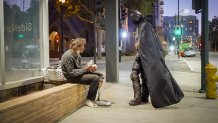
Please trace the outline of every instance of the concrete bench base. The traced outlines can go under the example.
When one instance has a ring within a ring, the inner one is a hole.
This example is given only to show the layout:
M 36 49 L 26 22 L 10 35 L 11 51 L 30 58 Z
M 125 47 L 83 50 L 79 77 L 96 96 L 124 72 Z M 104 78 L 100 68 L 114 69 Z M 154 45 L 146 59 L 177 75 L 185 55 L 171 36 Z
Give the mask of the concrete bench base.
M 52 122 L 56 121 L 60 119 L 64 116 L 74 111 L 83 105 L 87 96 L 88 89 L 87 85 L 74 84 L 69 83 L 58 86 L 45 90 L 31 94 L 25 96 L 19 97 L 15 99 L 0 103 L 0 123 L 13 123 L 17 122 L 22 123 L 26 122 L 31 123 L 35 122 L 36 123 L 41 123 Z
M 30 84 L 17 87 L 4 90 L 0 90 L 0 103 L 1 103 L 8 100 L 19 97 L 20 96 L 26 95 L 27 94 L 34 93 L 34 92 L 43 90 L 43 83 L 45 82 L 36 82 L 38 83 L 34 83 Z

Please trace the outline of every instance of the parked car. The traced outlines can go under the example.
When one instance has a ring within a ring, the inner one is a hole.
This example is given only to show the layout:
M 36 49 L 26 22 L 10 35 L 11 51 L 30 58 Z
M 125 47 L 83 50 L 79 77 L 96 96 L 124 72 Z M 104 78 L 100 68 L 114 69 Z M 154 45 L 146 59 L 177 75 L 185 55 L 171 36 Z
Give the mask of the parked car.
M 187 57 L 196 56 L 196 53 L 194 49 L 190 47 L 191 48 L 186 48 L 184 51 L 183 55 L 185 56 L 183 57 Z

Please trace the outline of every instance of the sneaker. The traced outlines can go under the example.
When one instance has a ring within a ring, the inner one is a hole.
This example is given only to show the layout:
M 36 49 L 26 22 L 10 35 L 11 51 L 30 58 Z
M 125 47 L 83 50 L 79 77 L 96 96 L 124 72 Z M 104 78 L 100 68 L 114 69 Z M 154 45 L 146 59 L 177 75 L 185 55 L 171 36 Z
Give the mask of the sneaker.
M 96 100 L 96 104 L 99 106 L 111 106 L 113 104 L 109 101 L 101 100 L 97 101 Z
M 90 107 L 97 108 L 99 106 L 91 101 L 92 100 L 87 100 L 86 103 L 87 106 Z

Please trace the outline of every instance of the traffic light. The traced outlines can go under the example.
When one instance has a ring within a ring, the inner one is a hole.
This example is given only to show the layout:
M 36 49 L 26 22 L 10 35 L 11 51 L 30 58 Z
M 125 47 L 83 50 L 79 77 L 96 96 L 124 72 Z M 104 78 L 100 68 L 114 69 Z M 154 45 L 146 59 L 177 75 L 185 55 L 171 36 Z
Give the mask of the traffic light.
M 180 26 L 176 26 L 175 29 L 175 35 L 177 36 L 181 36 L 182 34 L 182 30 Z
M 202 8 L 202 0 L 192 0 L 192 9 L 196 11 L 195 12 L 196 14 L 201 12 Z

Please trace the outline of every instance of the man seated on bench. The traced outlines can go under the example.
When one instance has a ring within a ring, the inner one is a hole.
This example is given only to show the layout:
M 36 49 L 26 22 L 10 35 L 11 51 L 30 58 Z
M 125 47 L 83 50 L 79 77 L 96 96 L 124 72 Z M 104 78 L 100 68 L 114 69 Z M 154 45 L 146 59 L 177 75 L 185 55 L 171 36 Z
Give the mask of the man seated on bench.
M 103 74 L 96 72 L 96 68 L 97 66 L 92 64 L 88 64 L 83 67 L 82 68 L 81 62 L 81 58 L 80 53 L 83 53 L 84 49 L 85 49 L 86 39 L 82 38 L 78 38 L 73 40 L 72 40 L 70 44 L 69 50 L 68 50 L 62 55 L 61 62 L 61 66 L 63 73 L 64 77 L 69 81 L 73 83 L 83 84 L 90 85 L 87 97 L 86 105 L 92 107 L 96 107 L 98 106 L 95 102 L 96 97 L 99 85 L 99 82 L 102 82 L 103 76 Z

